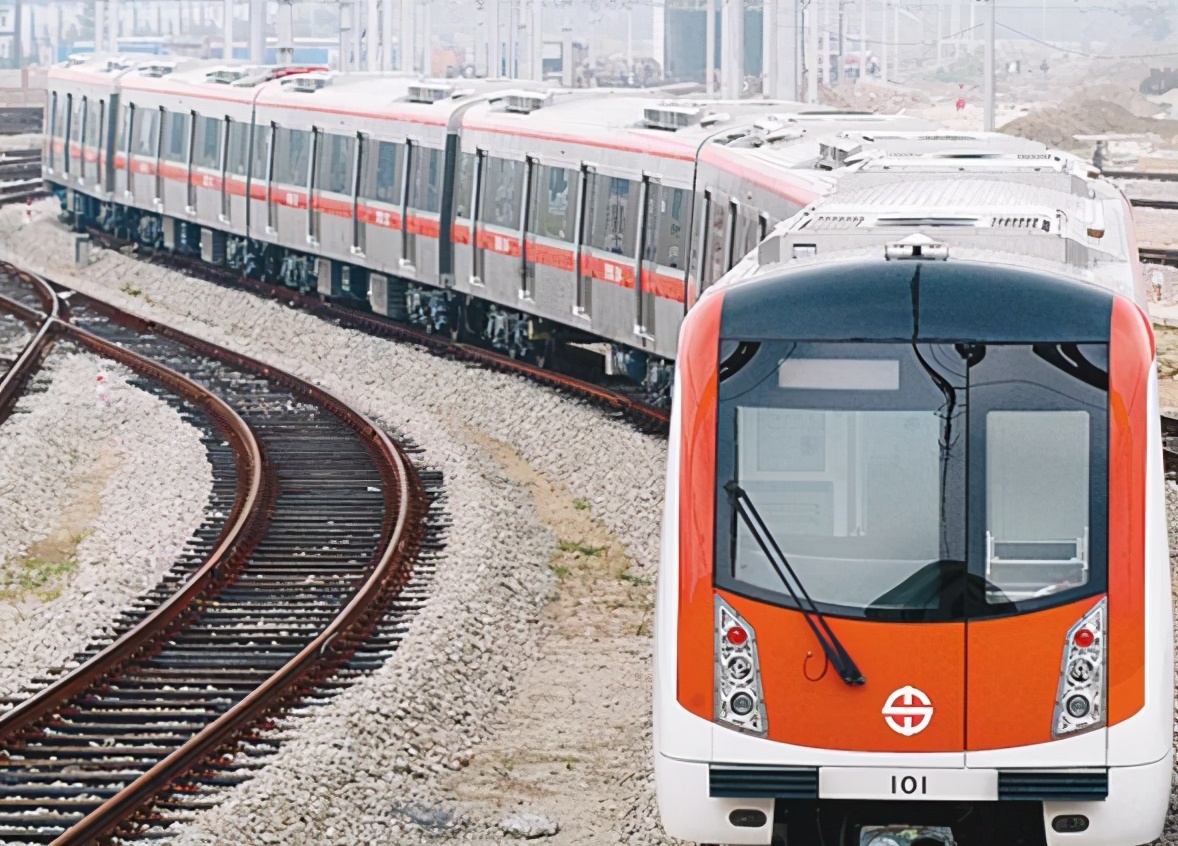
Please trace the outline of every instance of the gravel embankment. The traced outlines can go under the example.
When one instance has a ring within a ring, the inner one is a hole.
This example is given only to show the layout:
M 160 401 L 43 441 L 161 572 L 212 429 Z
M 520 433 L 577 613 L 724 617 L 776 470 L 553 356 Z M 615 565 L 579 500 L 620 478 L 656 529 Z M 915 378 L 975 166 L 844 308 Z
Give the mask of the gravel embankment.
M 120 365 L 62 346 L 52 353 L 0 431 L 0 589 L 0 695 L 13 695 L 29 680 L 67 661 L 93 637 L 100 637 L 132 599 L 152 586 L 173 562 L 203 518 L 213 479 L 198 429 L 186 422 L 170 404 L 128 383 L 133 374 Z
M 54 221 L 57 203 L 37 203 L 32 226 L 21 225 L 21 210 L 0 209 L 0 254 L 118 306 L 243 352 L 315 382 L 418 442 L 427 463 L 444 471 L 451 528 L 429 601 L 412 623 L 400 650 L 381 669 L 325 704 L 313 705 L 278 729 L 287 741 L 255 779 L 232 790 L 222 805 L 197 816 L 175 841 L 179 844 L 233 843 L 502 842 L 501 823 L 518 812 L 539 813 L 562 828 L 549 843 L 663 843 L 651 806 L 649 759 L 650 612 L 661 514 L 665 443 L 515 377 L 491 373 L 337 327 L 274 303 L 220 288 L 101 249 L 84 273 L 72 265 L 72 237 Z

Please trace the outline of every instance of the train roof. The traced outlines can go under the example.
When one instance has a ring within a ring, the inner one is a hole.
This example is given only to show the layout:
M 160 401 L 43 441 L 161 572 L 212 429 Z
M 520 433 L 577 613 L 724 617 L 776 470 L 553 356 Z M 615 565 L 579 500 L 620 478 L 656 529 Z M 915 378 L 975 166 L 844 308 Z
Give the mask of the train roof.
M 1140 299 L 1134 271 L 1134 247 L 1128 207 L 1122 194 L 1082 160 L 1033 141 L 995 133 L 899 132 L 840 132 L 818 139 L 821 155 L 815 164 L 827 170 L 831 188 L 790 219 L 781 223 L 724 283 L 735 284 L 788 268 L 847 260 L 924 258 L 976 261 L 1035 269 Z

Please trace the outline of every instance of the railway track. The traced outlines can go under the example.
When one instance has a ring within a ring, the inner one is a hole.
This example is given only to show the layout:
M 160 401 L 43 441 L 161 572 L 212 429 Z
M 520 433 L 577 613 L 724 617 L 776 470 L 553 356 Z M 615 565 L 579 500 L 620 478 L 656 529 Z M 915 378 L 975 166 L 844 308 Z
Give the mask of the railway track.
M 427 577 L 440 542 L 435 504 L 441 477 L 415 473 L 404 452 L 371 422 L 315 386 L 164 327 L 146 323 L 74 293 L 69 296 L 68 322 L 53 315 L 45 321 L 55 335 L 115 359 L 205 408 L 225 439 L 226 455 L 236 467 L 236 500 L 224 527 L 204 533 L 212 551 L 192 549 L 164 580 L 121 618 L 116 640 L 78 655 L 76 668 L 39 680 L 44 686 L 0 716 L 0 841 L 7 843 L 87 843 L 111 837 L 161 836 L 167 826 L 213 801 L 210 792 L 248 777 L 248 765 L 232 758 L 243 741 L 256 741 L 259 721 L 312 692 L 332 692 L 379 664 L 397 645 L 406 619 L 425 599 L 419 581 Z M 30 307 L 5 297 L 0 306 L 30 312 Z
M 1131 205 L 1140 208 L 1171 210 L 1178 209 L 1178 172 L 1103 171 L 1103 176 L 1116 184 L 1129 199 Z

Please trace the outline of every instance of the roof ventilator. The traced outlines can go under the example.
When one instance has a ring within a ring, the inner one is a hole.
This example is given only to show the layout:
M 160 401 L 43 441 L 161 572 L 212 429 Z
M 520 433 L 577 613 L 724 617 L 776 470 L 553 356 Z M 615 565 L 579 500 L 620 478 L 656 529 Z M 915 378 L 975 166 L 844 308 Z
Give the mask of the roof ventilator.
M 675 131 L 702 122 L 702 108 L 696 107 L 667 104 L 661 104 L 657 106 L 645 108 L 643 122 L 646 127 L 671 131 Z
M 528 114 L 551 104 L 552 100 L 551 96 L 548 92 L 525 91 L 508 91 L 501 95 L 505 110 L 514 113 Z
M 105 61 L 102 70 L 109 73 L 125 70 L 130 67 L 130 63 L 126 60 L 122 58 L 110 58 Z
M 297 92 L 310 93 L 321 90 L 329 84 L 330 78 L 324 75 L 312 74 L 287 77 L 281 80 L 281 86 Z
M 146 63 L 139 66 L 139 73 L 143 76 L 159 78 L 169 74 L 174 70 L 173 64 L 157 63 Z
M 432 104 L 449 98 L 453 91 L 453 86 L 444 84 L 419 83 L 409 86 L 407 98 L 409 102 Z
M 93 57 L 92 54 L 72 54 L 60 65 L 65 68 L 70 68 L 78 66 L 87 62 Z
M 949 256 L 947 244 L 935 241 L 928 236 L 921 233 L 915 233 L 897 242 L 885 244 L 885 260 L 947 260 Z

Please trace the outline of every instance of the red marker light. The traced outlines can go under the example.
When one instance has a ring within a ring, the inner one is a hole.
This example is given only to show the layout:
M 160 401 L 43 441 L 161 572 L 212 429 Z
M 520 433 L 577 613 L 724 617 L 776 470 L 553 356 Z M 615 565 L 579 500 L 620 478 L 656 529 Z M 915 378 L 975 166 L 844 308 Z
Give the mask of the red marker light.
M 748 633 L 742 626 L 735 626 L 727 631 L 726 636 L 728 640 L 732 645 L 737 646 L 743 645 L 748 639 Z
M 1095 641 L 1095 634 L 1087 628 L 1083 628 L 1076 632 L 1072 640 L 1078 647 L 1085 648 L 1092 646 Z

